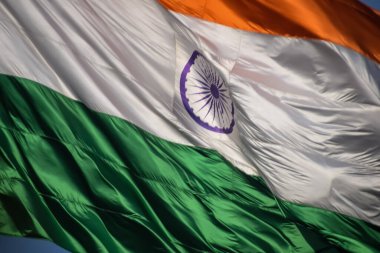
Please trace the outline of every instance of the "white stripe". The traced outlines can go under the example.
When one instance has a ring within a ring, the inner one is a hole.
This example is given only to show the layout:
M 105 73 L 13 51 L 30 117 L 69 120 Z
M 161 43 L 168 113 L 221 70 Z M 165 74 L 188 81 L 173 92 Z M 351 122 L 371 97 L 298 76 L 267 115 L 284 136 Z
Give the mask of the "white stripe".
M 238 113 L 236 118 L 243 151 L 264 178 L 276 195 L 289 201 L 317 206 L 354 216 L 380 226 L 380 66 L 374 62 L 349 49 L 326 42 L 315 40 L 293 39 L 240 31 L 178 14 L 174 14 L 181 24 L 173 26 L 179 33 L 193 41 L 216 62 L 234 62 L 229 72 L 229 83 Z M 185 30 L 183 26 L 187 27 L 191 32 Z
M 73 0 L 68 1 L 27 0 L 23 1 L 4 1 L 0 3 L 0 47 L 4 49 L 0 53 L 0 73 L 25 77 L 43 84 L 68 97 L 82 102 L 90 108 L 94 110 L 123 118 L 158 136 L 178 143 L 216 149 L 234 164 L 249 174 L 257 174 L 255 169 L 241 151 L 237 142 L 229 137 L 221 137 L 214 133 L 215 138 L 209 139 L 209 135 L 197 136 L 180 122 L 173 112 L 172 106 L 175 89 L 175 33 L 167 20 L 169 17 L 168 12 L 155 1 L 145 0 L 113 1 L 109 2 Z
M 84 1 L 80 0 L 60 1 L 9 1 L 0 2 L 0 72 L 25 77 L 39 82 L 73 99 L 79 100 L 94 110 L 121 117 L 158 136 L 179 143 L 215 148 L 247 173 L 256 174 L 256 167 L 274 192 L 284 199 L 326 208 L 358 217 L 375 224 L 380 225 L 380 178 L 380 119 L 379 65 L 348 49 L 325 42 L 264 35 L 240 31 L 177 14 L 171 16 L 154 1 L 144 0 L 116 1 Z M 228 80 L 235 106 L 237 126 L 232 134 L 226 135 L 209 132 L 192 121 L 179 99 L 179 77 L 189 57 L 195 48 L 205 55 Z

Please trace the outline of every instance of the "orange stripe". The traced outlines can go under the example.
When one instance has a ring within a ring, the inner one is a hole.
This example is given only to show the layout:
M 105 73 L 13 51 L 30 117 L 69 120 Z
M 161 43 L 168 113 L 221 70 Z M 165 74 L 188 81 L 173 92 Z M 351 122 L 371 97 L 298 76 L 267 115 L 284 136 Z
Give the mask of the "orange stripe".
M 244 30 L 268 34 L 313 39 L 319 39 L 329 41 L 352 49 L 380 63 L 380 16 L 367 6 L 355 0 L 159 0 L 165 7 L 173 11 L 203 19 L 209 21 Z

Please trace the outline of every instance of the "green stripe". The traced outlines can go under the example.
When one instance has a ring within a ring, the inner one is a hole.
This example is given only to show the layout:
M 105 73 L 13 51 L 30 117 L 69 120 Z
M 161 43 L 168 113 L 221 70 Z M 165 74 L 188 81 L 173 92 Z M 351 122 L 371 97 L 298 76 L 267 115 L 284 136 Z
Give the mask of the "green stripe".
M 83 105 L 32 81 L 3 75 L 0 79 L 0 232 L 11 235 L 47 238 L 67 249 L 77 252 L 279 252 L 311 252 L 315 251 L 338 252 L 343 249 L 352 252 L 376 252 L 380 247 L 380 229 L 362 221 L 332 212 L 281 201 L 273 196 L 261 178 L 246 175 L 235 168 L 219 154 L 212 150 L 176 144 L 154 136 L 124 120 L 90 110 Z

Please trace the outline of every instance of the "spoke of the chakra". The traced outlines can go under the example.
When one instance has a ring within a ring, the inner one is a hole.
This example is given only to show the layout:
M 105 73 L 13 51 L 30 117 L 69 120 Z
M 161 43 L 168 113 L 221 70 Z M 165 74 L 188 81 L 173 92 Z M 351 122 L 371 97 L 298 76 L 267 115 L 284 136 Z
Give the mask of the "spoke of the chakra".
M 217 77 L 217 87 L 220 88 L 221 88 L 224 82 L 223 79 L 222 79 L 219 77 Z
M 211 93 L 201 98 L 194 102 L 194 104 L 198 102 L 202 101 L 209 98 L 210 96 L 212 99 L 212 94 Z
M 196 112 L 199 112 L 200 111 L 208 105 L 208 103 L 212 98 L 211 96 L 210 99 Z
M 215 72 L 213 70 L 212 73 L 212 84 L 215 84 L 217 81 L 217 77 Z
M 220 111 L 219 105 L 219 101 L 217 99 L 216 102 L 216 107 L 217 113 L 221 127 L 222 126 L 223 128 L 224 124 L 224 120 L 223 116 Z
M 207 74 L 207 75 L 209 82 L 212 78 L 212 72 L 209 65 L 207 63 L 206 65 L 206 69 L 205 70 Z
M 220 96 L 221 99 L 227 104 L 228 104 L 227 100 L 227 96 L 221 93 Z
M 229 110 L 225 107 L 227 107 L 221 100 L 220 104 L 221 102 L 221 105 L 223 112 L 227 112 L 225 113 L 224 114 L 226 119 L 227 125 L 229 121 L 230 123 L 233 119 L 230 114 L 227 113 L 228 111 Z
M 223 109 L 221 104 L 222 104 L 220 100 L 218 98 L 217 102 L 218 114 L 219 112 L 222 120 L 224 121 L 222 122 L 224 127 L 225 124 L 225 118 L 223 116 Z
M 221 92 L 220 97 L 227 103 L 228 103 L 227 100 L 228 98 L 229 100 L 228 96 L 222 93 Z
M 215 105 L 215 99 L 213 98 L 211 102 L 211 106 L 213 118 L 212 121 L 214 124 L 216 114 Z
M 226 112 L 228 111 L 223 101 L 221 100 L 219 100 L 220 102 L 221 107 L 222 111 L 222 114 L 225 110 Z M 227 118 L 230 120 L 231 119 L 229 114 L 227 113 L 226 114 Z
M 203 86 L 199 86 L 192 84 L 187 85 L 193 87 L 194 87 L 205 90 L 209 91 L 209 88 Z
M 200 73 L 196 68 L 195 71 L 204 81 L 207 81 L 207 79 L 204 74 L 205 73 Z M 207 82 L 204 84 L 207 86 L 209 86 Z M 194 77 L 194 79 L 198 80 L 199 82 L 199 80 Z
M 192 67 L 192 69 L 194 69 L 196 73 L 200 76 L 205 80 L 206 80 L 206 73 L 204 71 L 204 65 L 203 67 L 199 60 L 197 60 Z M 196 64 L 198 64 L 200 69 L 199 70 L 196 68 Z
M 205 82 L 209 85 L 211 84 L 210 78 L 211 78 L 209 74 L 210 73 L 206 73 L 206 78 Z
M 216 83 L 218 78 L 215 73 L 216 72 L 212 71 L 212 84 L 215 84 Z
M 218 76 L 215 76 L 215 83 L 213 84 L 216 84 L 217 88 L 220 88 L 223 83 L 222 79 Z
M 203 75 L 205 80 L 209 79 L 208 78 L 207 67 L 207 65 L 203 63 L 203 59 L 202 59 L 200 60 L 199 61 L 200 69 L 203 73 L 205 75 Z
M 217 101 L 217 99 L 214 99 L 214 119 L 216 115 L 217 123 L 222 127 L 221 123 L 221 119 L 219 113 Z
M 203 119 L 205 119 L 210 112 L 211 110 L 211 104 L 208 108 L 208 110 L 206 114 Z M 207 105 L 212 102 L 210 102 L 211 100 L 210 98 L 205 105 Z
M 210 87 L 209 83 L 201 81 L 202 80 L 194 79 L 199 82 L 208 88 Z
M 218 102 L 222 115 L 224 112 L 223 103 L 220 101 L 222 100 L 218 100 Z
M 206 104 L 207 104 L 211 103 L 210 104 L 209 108 L 205 116 L 204 115 L 204 119 L 207 117 L 210 112 L 212 108 L 211 104 L 212 103 L 212 99 L 211 98 Z M 209 101 L 211 100 L 211 102 Z
M 213 98 L 211 108 L 212 106 L 213 118 L 213 122 L 212 120 L 213 124 L 216 118 L 217 115 L 218 117 L 216 107 L 216 100 L 217 99 Z
M 199 92 L 189 93 L 189 95 L 193 95 L 204 94 L 208 94 L 211 92 L 209 91 L 201 91 L 203 92 Z
M 233 117 L 229 114 L 227 113 L 225 114 L 227 119 L 228 119 L 228 122 L 232 122 L 233 121 Z M 223 106 L 225 106 L 224 103 Z M 229 110 L 224 110 L 227 111 Z
M 199 60 L 199 64 L 201 68 L 203 71 L 207 71 L 208 66 L 205 59 L 203 57 L 199 56 L 198 56 L 197 60 Z

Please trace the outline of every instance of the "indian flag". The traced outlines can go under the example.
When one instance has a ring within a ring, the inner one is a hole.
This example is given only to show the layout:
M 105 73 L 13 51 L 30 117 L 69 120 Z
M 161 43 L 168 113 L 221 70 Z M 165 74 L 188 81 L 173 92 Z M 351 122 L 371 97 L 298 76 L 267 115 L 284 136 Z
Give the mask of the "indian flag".
M 380 14 L 354 0 L 106 0 L 2 0 L 0 7 L 0 233 L 17 236 L 46 238 L 73 252 L 380 252 Z

